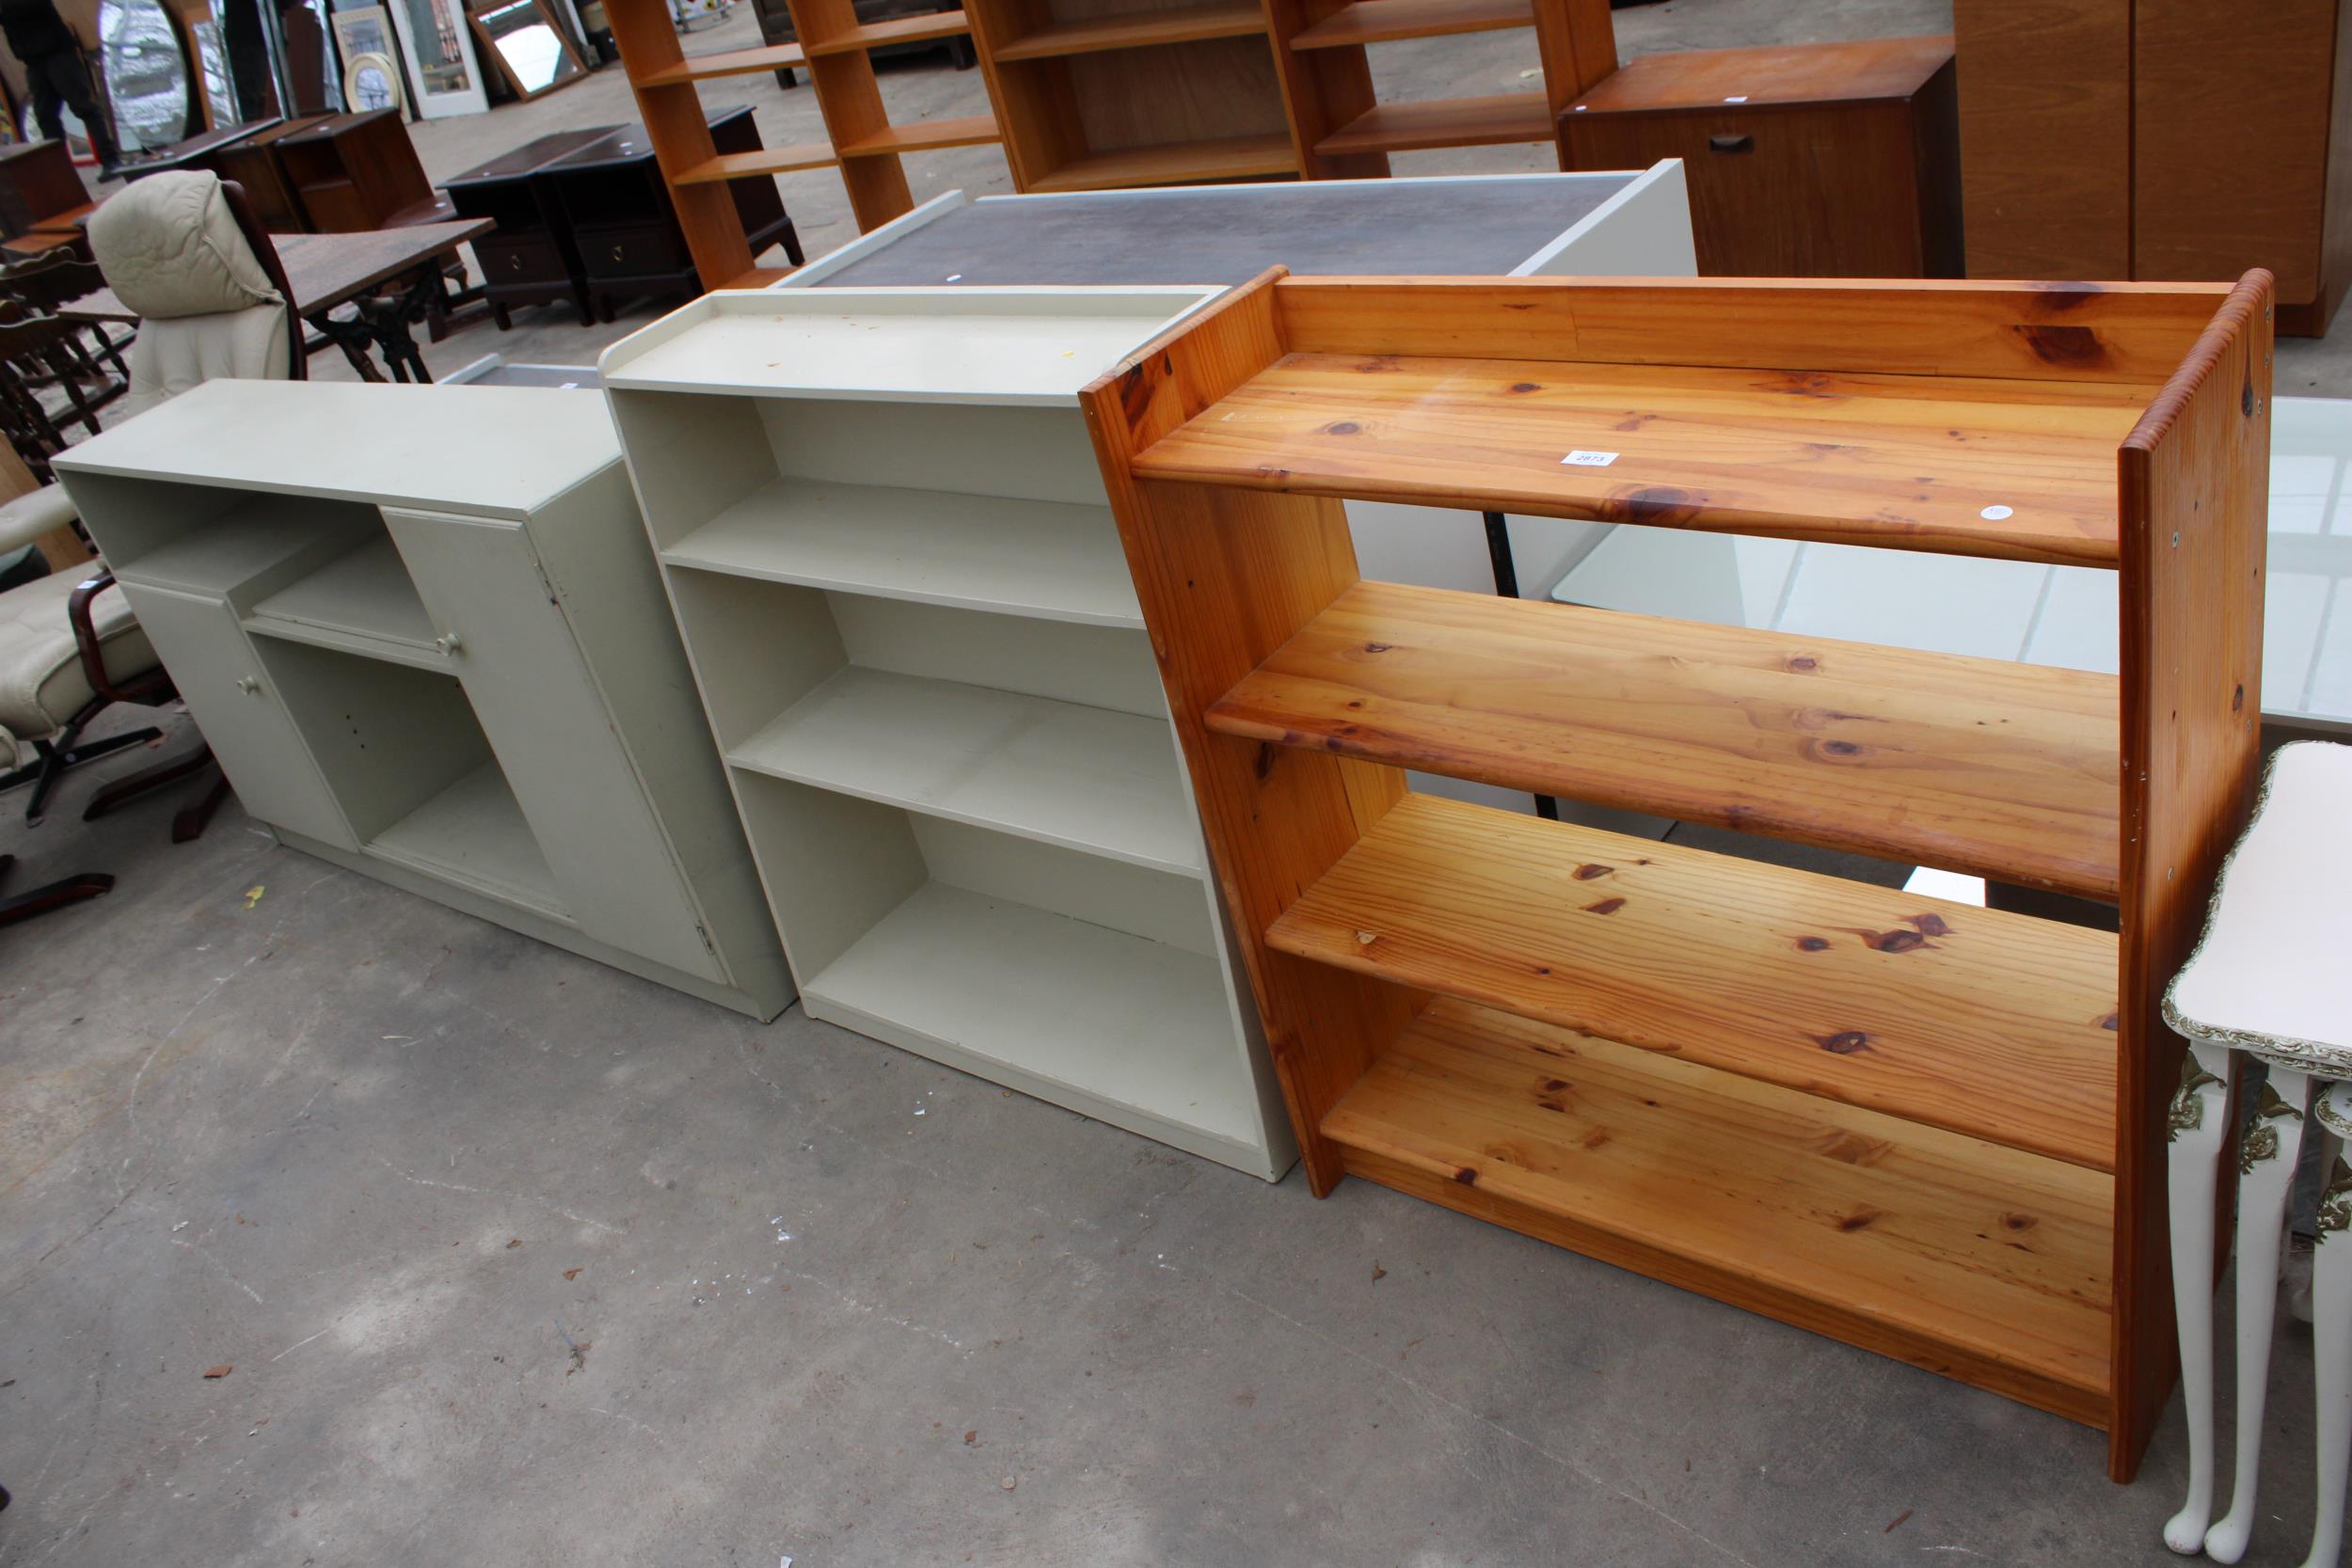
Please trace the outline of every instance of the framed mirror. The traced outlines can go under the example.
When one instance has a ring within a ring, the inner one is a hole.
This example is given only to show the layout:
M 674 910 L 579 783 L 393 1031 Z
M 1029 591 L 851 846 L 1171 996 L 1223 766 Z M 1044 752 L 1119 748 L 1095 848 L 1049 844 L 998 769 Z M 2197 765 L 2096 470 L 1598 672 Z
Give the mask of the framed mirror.
M 178 142 L 187 135 L 193 83 L 178 29 L 158 0 L 100 0 L 96 19 L 99 40 L 99 74 L 122 152 L 152 151 Z
M 241 119 L 227 49 L 219 21 L 208 19 L 189 23 L 189 32 L 197 65 L 197 74 L 209 124 L 215 129 L 236 125 Z
M 498 0 L 470 13 L 473 28 L 518 98 L 527 101 L 586 74 L 586 65 L 545 0 Z
M 399 107 L 406 117 L 409 108 L 397 62 L 397 46 L 389 15 L 380 5 L 336 10 L 331 20 L 344 67 L 342 88 L 353 112 L 363 112 L 385 107 Z
M 475 57 L 473 38 L 466 25 L 462 0 L 390 0 L 389 8 L 395 33 L 406 66 L 405 77 L 414 96 L 411 109 L 421 119 L 485 112 L 488 103 Z

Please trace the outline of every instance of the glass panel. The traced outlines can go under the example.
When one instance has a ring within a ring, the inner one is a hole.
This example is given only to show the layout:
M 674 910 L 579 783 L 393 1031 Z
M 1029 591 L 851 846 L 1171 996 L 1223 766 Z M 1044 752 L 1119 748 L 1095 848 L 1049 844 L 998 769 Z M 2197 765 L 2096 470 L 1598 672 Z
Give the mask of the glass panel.
M 171 145 L 184 137 L 189 107 L 187 69 L 171 21 L 157 0 L 101 0 L 96 20 L 101 42 L 101 77 L 112 109 L 118 135 L 125 150 L 149 150 Z
M 494 45 L 519 90 L 526 95 L 537 93 L 579 72 L 581 69 L 537 0 L 518 0 L 475 13 L 475 21 Z
M 196 46 L 204 99 L 211 109 L 217 125 L 234 124 L 238 118 L 230 68 L 219 23 L 208 20 L 192 24 L 191 30 Z

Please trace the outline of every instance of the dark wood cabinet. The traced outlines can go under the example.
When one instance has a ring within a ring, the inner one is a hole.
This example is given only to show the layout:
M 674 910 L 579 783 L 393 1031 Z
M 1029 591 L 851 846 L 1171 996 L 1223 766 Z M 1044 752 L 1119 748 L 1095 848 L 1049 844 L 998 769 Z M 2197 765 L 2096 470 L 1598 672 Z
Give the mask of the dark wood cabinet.
M 454 177 L 442 186 L 460 218 L 490 218 L 497 230 L 471 243 L 482 270 L 485 293 L 501 330 L 510 327 L 510 311 L 515 306 L 573 300 L 585 325 L 596 319 L 577 244 L 546 170 L 560 159 L 614 135 L 621 127 L 599 126 L 550 134 Z
M 310 115 L 277 124 L 208 151 L 199 165 L 242 185 L 259 221 L 271 233 L 294 233 L 308 231 L 301 202 L 275 145 L 283 138 L 313 130 L 334 117 L 327 115 Z
M 61 219 L 90 205 L 89 196 L 63 141 L 37 141 L 0 150 L 0 235 L 18 237 L 43 227 L 56 227 Z
M 454 215 L 450 204 L 432 189 L 398 110 L 389 108 L 329 117 L 299 132 L 279 137 L 272 144 L 311 230 L 319 232 L 357 232 L 445 220 Z
M 1719 276 L 1829 277 L 1958 277 L 1963 265 L 1952 39 L 1941 36 L 1772 47 L 1696 51 L 1638 56 L 1574 101 L 1558 121 L 1563 167 L 1588 170 L 1641 167 L 1670 156 L 1685 161 L 1700 272 Z
M 2352 0 L 2276 0 L 2259 7 L 2219 6 L 2205 0 L 1955 0 L 1962 75 L 1961 129 L 1970 276 L 2188 281 L 2228 280 L 2257 265 L 2275 274 L 2280 332 L 2323 335 L 2352 275 Z
M 586 293 L 610 321 L 618 304 L 629 299 L 702 292 L 678 217 L 648 137 L 641 127 L 609 134 L 548 164 L 541 172 L 579 250 Z M 804 259 L 772 177 L 760 175 L 727 182 L 754 258 L 781 243 L 796 266 Z M 749 107 L 734 107 L 709 117 L 711 141 L 720 154 L 757 151 L 763 145 Z

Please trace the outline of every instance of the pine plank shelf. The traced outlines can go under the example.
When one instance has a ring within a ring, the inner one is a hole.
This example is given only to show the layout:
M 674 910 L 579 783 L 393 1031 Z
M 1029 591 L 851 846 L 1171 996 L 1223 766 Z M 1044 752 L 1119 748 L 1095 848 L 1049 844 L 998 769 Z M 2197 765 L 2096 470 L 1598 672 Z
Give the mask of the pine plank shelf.
M 2251 798 L 2258 757 L 2273 297 L 2267 272 L 2224 285 L 1289 277 L 1277 268 L 1191 316 L 1086 389 L 1089 416 L 1216 865 L 1315 1193 L 1357 1175 L 2104 1429 L 2114 1480 L 2136 1474 L 2177 1373 L 2165 1204 L 2167 1116 L 2185 1055 L 2160 1011 Z M 1361 580 L 1343 505 L 1360 499 L 2109 568 L 2120 634 L 2113 676 Z M 1600 831 L 1577 820 L 1592 804 L 1632 809 L 2112 900 L 2114 933 Z M 1560 821 L 1410 792 L 1407 769 L 1555 796 Z
M 1390 812 L 1269 927 L 1268 944 L 1284 953 L 1465 1000 L 2090 1168 L 2113 1169 L 2116 947 L 2112 935 L 1416 794 Z M 2032 1082 L 2037 1092 L 2020 1101 L 1985 1094 L 1986 1085 Z
M 1142 616 L 1105 507 L 778 478 L 661 552 L 663 561 L 674 566 L 958 607 L 1100 626 L 1140 628 Z
M 1236 1093 L 1215 1047 L 1221 1031 L 1221 982 L 1214 959 L 1022 903 L 931 881 L 898 906 L 852 947 L 808 981 L 804 994 L 877 1037 L 1119 1124 L 1148 1129 L 1165 1141 L 1231 1163 L 1257 1142 L 1255 1099 Z
M 807 59 L 800 43 L 791 43 L 715 53 L 706 55 L 686 57 L 678 63 L 649 73 L 638 84 L 643 87 L 665 87 L 739 75 L 754 75 L 780 70 L 795 70 L 804 67 Z
M 959 9 L 895 18 L 857 25 L 804 45 L 810 55 L 819 57 L 912 42 L 928 41 L 968 36 L 971 30 L 966 14 Z
M 2113 676 L 1527 601 L 1480 599 L 1449 591 L 1370 581 L 1356 583 L 1207 711 L 1213 730 L 1552 795 L 2114 900 L 2119 891 L 2119 692 Z
M 827 142 L 797 144 L 739 153 L 717 154 L 690 167 L 675 177 L 675 183 L 691 186 L 760 175 L 771 175 L 834 166 L 837 161 L 835 150 Z
M 1252 0 L 1214 0 L 1210 3 L 1055 21 L 1006 41 L 993 51 L 997 61 L 1021 61 L 1225 38 L 1262 36 L 1266 28 L 1263 8 Z
M 1285 135 L 1258 135 L 1168 143 L 1085 153 L 1029 182 L 1028 190 L 1045 193 L 1099 190 L 1297 174 L 1297 156 Z
M 1292 36 L 1290 47 L 1296 51 L 1359 46 L 1378 42 L 1533 26 L 1535 19 L 1530 0 L 1358 0 Z
M 1272 365 L 1141 456 L 1138 475 L 1421 504 L 1461 506 L 1467 467 L 1499 511 L 2111 567 L 2117 560 L 2115 452 L 2153 389 L 2129 383 L 2035 383 L 1952 376 L 1799 373 L 1684 365 L 1640 365 L 1294 354 Z M 1565 461 L 1573 452 L 1608 460 L 1589 467 Z
M 737 767 L 1183 876 L 1205 877 L 1198 835 L 1167 726 L 1155 719 L 950 681 L 914 677 L 852 666 L 839 673 L 728 755 Z
M 447 669 L 450 659 L 435 642 L 437 635 L 389 536 L 381 534 L 257 603 L 246 624 L 251 630 L 430 669 Z
M 838 151 L 843 158 L 869 157 L 993 143 L 1001 138 L 994 118 L 986 115 L 906 122 L 884 126 L 874 133 L 840 146 Z
M 1543 92 L 1533 92 L 1376 103 L 1315 143 L 1315 153 L 1325 157 L 1549 141 L 1553 139 L 1552 116 Z M 1372 0 L 1378 5 L 1395 0 Z
M 1624 1267 L 1990 1388 L 2074 1420 L 2099 1425 L 2107 1402 L 2112 1188 L 2102 1175 L 1453 1000 L 1439 1000 L 1413 1021 L 1323 1122 L 1347 1170 Z

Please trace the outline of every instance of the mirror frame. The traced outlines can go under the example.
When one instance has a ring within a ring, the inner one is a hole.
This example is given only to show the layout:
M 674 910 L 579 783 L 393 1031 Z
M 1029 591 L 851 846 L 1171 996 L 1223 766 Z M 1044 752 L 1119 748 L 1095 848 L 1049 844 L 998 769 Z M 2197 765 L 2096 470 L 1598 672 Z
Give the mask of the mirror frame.
M 469 2 L 465 10 L 481 53 L 495 62 L 496 68 L 518 101 L 526 103 L 587 77 L 593 71 L 548 0 L 496 0 L 485 8 L 500 10 L 511 9 L 516 4 L 530 4 L 555 36 L 565 56 L 575 68 L 569 74 L 559 74 L 551 81 L 534 90 L 527 88 L 505 61 L 497 41 L 483 22 L 481 13 Z

